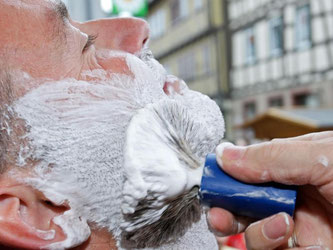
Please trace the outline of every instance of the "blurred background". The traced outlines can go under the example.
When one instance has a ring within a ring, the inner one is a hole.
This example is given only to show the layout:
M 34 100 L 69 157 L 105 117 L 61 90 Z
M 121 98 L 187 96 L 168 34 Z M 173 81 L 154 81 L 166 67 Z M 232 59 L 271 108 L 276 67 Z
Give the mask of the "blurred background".
M 136 16 L 146 19 L 151 27 L 150 46 L 155 56 L 169 72 L 185 80 L 190 88 L 208 95 L 217 102 L 224 115 L 226 123 L 226 139 L 239 144 L 247 144 L 263 140 L 293 136 L 311 132 L 333 129 L 333 0 L 327 0 L 79 0 L 64 0 L 73 19 L 81 21 L 114 16 Z

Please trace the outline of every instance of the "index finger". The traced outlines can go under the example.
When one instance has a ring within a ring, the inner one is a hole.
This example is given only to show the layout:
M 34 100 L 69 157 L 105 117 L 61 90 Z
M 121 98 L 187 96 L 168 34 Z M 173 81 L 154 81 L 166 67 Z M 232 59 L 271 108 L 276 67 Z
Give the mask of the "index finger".
M 279 140 L 284 140 L 301 141 L 312 141 L 325 139 L 329 138 L 333 138 L 333 131 L 325 131 L 321 132 L 311 133 L 299 136 L 289 138 L 281 139 Z
M 245 147 L 234 146 L 229 143 L 219 145 L 216 150 L 218 163 L 227 173 L 240 180 L 252 183 L 259 183 L 272 181 L 285 184 L 300 185 L 308 184 L 317 185 L 322 185 L 332 180 L 332 176 L 329 174 L 333 168 L 329 168 L 333 161 L 331 154 L 333 146 L 331 141 L 299 141 L 278 139 L 273 141 Z

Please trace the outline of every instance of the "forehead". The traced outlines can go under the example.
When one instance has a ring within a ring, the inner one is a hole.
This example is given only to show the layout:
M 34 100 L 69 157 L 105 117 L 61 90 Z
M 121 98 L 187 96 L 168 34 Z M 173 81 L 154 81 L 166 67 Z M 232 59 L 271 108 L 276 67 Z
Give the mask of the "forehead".
M 0 0 L 0 5 L 3 12 L 20 12 L 21 14 L 36 13 L 34 14 L 42 13 L 46 11 L 52 11 L 56 10 L 57 6 L 62 5 L 64 5 L 61 0 Z
M 55 0 L 0 0 L 0 13 L 1 17 L 0 22 L 0 42 L 4 43 L 9 41 L 14 42 L 18 42 L 24 39 L 25 43 L 31 36 L 35 39 L 43 39 L 48 38 L 47 34 L 51 35 L 54 30 L 59 30 L 59 25 L 62 25 L 63 15 L 67 15 L 66 9 L 61 1 Z M 42 37 L 37 37 L 39 35 Z M 1 37 L 3 38 L 1 42 Z

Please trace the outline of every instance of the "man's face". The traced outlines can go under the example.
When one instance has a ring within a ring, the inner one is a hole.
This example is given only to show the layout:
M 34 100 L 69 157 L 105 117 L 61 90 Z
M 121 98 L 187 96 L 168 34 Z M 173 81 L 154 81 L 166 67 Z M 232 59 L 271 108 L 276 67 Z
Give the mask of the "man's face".
M 203 132 L 213 136 L 208 147 L 211 151 L 223 136 L 223 121 L 217 106 L 207 98 L 188 89 L 182 81 L 167 75 L 164 69 L 152 57 L 149 51 L 144 48 L 148 38 L 149 29 L 146 22 L 140 19 L 128 18 L 105 19 L 82 23 L 71 20 L 64 5 L 58 0 L 0 0 L 0 30 L 0 51 L 5 57 L 10 68 L 18 75 L 14 81 L 13 89 L 17 99 L 12 106 L 18 117 L 25 122 L 27 145 L 18 149 L 19 158 L 16 162 L 18 169 L 24 169 L 25 165 L 33 165 L 33 170 L 24 175 L 11 171 L 12 175 L 22 182 L 32 186 L 42 192 L 44 199 L 50 200 L 54 206 L 66 206 L 68 211 L 59 213 L 50 221 L 51 231 L 44 228 L 53 248 L 71 247 L 82 243 L 90 234 L 89 226 L 107 229 L 118 240 L 121 234 L 120 225 L 123 220 L 120 207 L 122 202 L 122 186 L 124 181 L 123 162 L 123 152 L 126 129 L 132 117 L 142 108 L 151 103 L 170 98 L 176 100 L 189 109 L 190 114 L 198 120 L 204 115 Z M 60 237 L 52 238 L 52 231 L 62 230 L 65 240 L 56 242 Z
M 71 20 L 64 4 L 57 0 L 16 0 L 8 1 L 2 0 L 0 13 L 2 17 L 0 21 L 0 29 L 2 33 L 0 39 L 0 47 L 1 51 L 7 51 L 11 53 L 9 62 L 34 77 L 39 77 L 55 79 L 60 79 L 66 77 L 73 77 L 79 80 L 82 72 L 88 70 L 101 69 L 110 70 L 113 72 L 125 73 L 130 74 L 130 71 L 122 58 L 106 58 L 102 56 L 98 56 L 98 52 L 104 49 L 122 51 L 132 54 L 139 52 L 148 39 L 149 31 L 146 21 L 138 19 L 108 19 L 100 20 L 84 23 L 79 23 Z

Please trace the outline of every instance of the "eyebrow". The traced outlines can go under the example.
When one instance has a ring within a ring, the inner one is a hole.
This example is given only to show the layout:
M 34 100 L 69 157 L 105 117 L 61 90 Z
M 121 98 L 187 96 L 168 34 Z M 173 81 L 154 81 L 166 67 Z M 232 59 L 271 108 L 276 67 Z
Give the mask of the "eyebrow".
M 56 13 L 59 15 L 62 20 L 66 20 L 64 19 L 69 18 L 69 13 L 67 8 L 65 4 L 60 0 L 58 1 L 57 2 L 55 8 Z
M 49 8 L 49 11 L 47 16 L 51 19 L 53 29 L 52 36 L 54 38 L 59 38 L 61 42 L 66 41 L 65 36 L 66 38 L 66 33 L 64 29 L 66 25 L 66 20 L 70 19 L 69 18 L 69 13 L 67 8 L 65 4 L 60 0 L 54 0 L 51 8 Z

